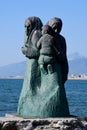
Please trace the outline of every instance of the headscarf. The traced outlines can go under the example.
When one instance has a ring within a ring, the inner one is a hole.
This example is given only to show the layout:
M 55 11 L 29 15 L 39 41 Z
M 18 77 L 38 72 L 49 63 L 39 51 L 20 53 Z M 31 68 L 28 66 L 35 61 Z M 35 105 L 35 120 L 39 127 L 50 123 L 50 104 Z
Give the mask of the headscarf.
M 57 29 L 57 33 L 61 33 L 60 32 L 62 28 L 62 20 L 60 18 L 54 17 L 55 18 L 51 18 L 47 23 L 47 25 L 51 26 L 53 29 L 55 27 Z

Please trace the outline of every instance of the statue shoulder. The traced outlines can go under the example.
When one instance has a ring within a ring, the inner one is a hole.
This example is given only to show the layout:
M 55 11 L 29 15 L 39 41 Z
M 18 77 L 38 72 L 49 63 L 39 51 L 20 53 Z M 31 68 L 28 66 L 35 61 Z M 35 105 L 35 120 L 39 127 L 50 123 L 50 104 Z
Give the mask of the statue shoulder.
M 66 41 L 64 36 L 63 36 L 59 34 L 59 38 L 63 41 Z
M 39 30 L 35 30 L 32 36 L 32 39 L 31 40 L 33 45 L 36 46 L 36 45 L 39 40 L 41 36 L 41 32 Z
M 33 37 L 37 37 L 39 39 L 41 36 L 41 31 L 39 30 L 35 30 L 33 34 Z

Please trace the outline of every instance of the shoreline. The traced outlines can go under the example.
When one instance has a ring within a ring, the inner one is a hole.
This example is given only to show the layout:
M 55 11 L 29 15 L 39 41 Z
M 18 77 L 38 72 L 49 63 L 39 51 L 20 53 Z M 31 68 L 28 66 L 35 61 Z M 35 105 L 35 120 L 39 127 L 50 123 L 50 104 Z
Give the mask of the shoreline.
M 5 77 L 0 77 L 0 79 L 24 79 L 24 76 L 3 76 Z M 69 76 L 68 79 L 69 80 L 87 80 L 87 77 L 73 77 Z
M 87 80 L 87 77 L 68 77 L 68 80 Z

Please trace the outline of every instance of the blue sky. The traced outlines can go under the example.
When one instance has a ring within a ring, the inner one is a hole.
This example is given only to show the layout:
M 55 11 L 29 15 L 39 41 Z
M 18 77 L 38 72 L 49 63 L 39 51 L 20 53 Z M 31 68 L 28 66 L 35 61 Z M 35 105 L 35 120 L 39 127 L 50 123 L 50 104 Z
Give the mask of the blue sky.
M 63 27 L 61 33 L 66 39 L 67 43 L 67 53 L 68 55 L 76 52 L 80 53 L 82 55 L 87 57 L 87 0 L 13 0 L 1 0 L 0 3 L 0 66 L 3 66 L 9 64 L 18 62 L 23 61 L 26 59 L 22 53 L 21 52 L 21 47 L 23 46 L 24 38 L 24 22 L 27 17 L 32 16 L 36 16 L 40 17 L 44 25 L 50 18 L 51 18 L 56 16 L 61 18 L 63 22 Z

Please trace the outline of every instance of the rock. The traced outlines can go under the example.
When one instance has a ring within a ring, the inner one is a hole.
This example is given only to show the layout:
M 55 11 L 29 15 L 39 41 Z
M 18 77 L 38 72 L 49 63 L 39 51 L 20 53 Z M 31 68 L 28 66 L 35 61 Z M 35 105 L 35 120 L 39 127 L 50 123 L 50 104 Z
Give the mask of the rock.
M 71 117 L 67 118 L 63 117 L 65 118 L 27 118 L 27 119 L 23 117 L 14 116 L 13 118 L 11 117 L 0 117 L 0 130 L 59 130 L 57 129 L 62 130 L 87 130 L 87 118 L 79 118 L 75 117 L 69 118 Z
M 0 130 L 2 128 L 3 124 L 2 120 L 1 122 L 0 120 Z
M 2 127 L 2 130 L 17 130 L 16 125 L 15 127 L 16 122 L 5 122 Z

